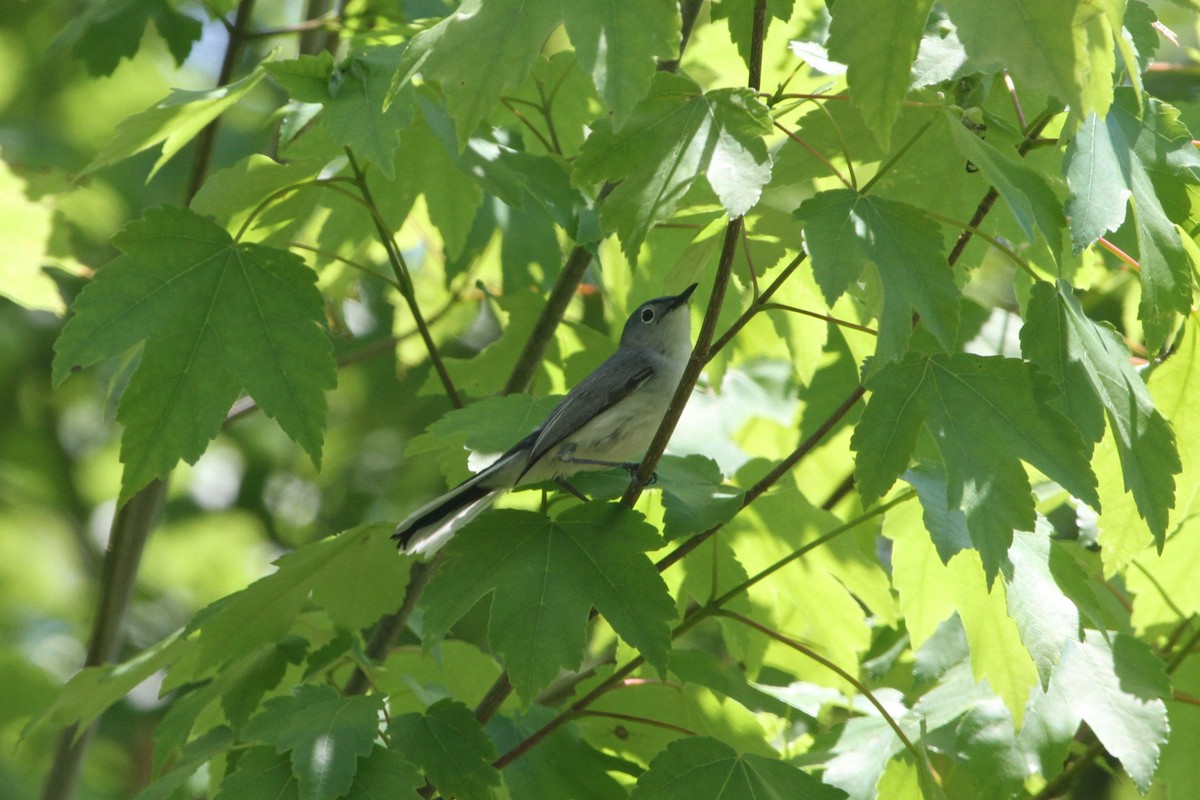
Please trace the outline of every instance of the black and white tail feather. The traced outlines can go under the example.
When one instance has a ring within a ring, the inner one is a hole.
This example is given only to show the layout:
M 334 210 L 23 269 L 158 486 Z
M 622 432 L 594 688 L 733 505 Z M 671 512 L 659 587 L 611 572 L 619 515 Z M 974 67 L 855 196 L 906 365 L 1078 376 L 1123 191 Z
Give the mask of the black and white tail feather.
M 695 283 L 679 295 L 653 299 L 639 306 L 627 321 L 617 351 L 569 392 L 536 431 L 525 437 L 490 466 L 409 515 L 398 526 L 393 536 L 403 552 L 427 556 L 441 548 L 454 533 L 490 506 L 501 493 L 515 487 L 550 480 L 565 481 L 565 477 L 580 471 L 612 467 L 633 468 L 632 458 L 646 451 L 680 381 L 691 350 L 690 317 L 685 304 L 696 287 Z

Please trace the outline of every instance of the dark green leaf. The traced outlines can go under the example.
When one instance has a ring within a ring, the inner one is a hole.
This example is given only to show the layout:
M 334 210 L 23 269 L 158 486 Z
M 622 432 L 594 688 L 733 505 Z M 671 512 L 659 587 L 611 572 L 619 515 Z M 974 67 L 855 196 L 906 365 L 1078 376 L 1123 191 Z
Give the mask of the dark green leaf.
M 513 800 L 626 800 L 628 793 L 608 772 L 629 769 L 632 765 L 593 747 L 583 740 L 576 726 L 569 724 L 561 727 L 503 770 L 504 784 Z M 501 751 L 508 751 L 553 719 L 556 713 L 551 709 L 535 705 L 526 713 L 514 718 L 495 716 L 487 727 Z
M 846 796 L 844 792 L 826 785 L 786 762 L 751 754 L 740 756 L 729 746 L 708 737 L 693 737 L 674 741 L 650 763 L 648 770 L 639 780 L 630 800 L 693 800 L 700 797 L 709 800 L 742 800 L 746 798 L 770 798 L 778 800 L 835 800 Z
M 416 767 L 395 750 L 375 746 L 366 757 L 360 758 L 352 787 L 345 796 L 345 800 L 417 800 L 423 796 L 417 791 L 425 784 Z
M 88 5 L 62 32 L 51 45 L 51 52 L 60 48 L 71 48 L 76 56 L 84 60 L 89 73 L 94 76 L 111 75 L 122 59 L 136 56 L 147 23 L 153 20 L 156 28 L 166 43 L 176 64 L 182 65 L 193 45 L 202 35 L 202 22 L 178 11 L 168 0 L 103 0 Z
M 145 341 L 141 361 L 119 405 L 118 418 L 125 426 L 120 457 L 125 464 L 120 501 L 124 502 L 151 480 L 165 476 L 181 458 L 193 464 L 219 430 L 230 407 L 243 387 L 319 465 L 326 410 L 324 391 L 337 383 L 331 343 L 322 328 L 325 313 L 313 272 L 294 254 L 258 245 L 237 243 L 216 224 L 180 208 L 162 207 L 129 225 L 113 239 L 124 254 L 104 267 L 73 304 L 74 314 L 56 343 L 55 382 L 61 382 L 71 371 L 123 353 Z
M 300 800 L 332 800 L 343 795 L 349 790 L 358 767 L 358 758 L 368 754 L 378 733 L 379 713 L 384 703 L 380 695 L 340 697 L 334 688 L 327 686 L 303 685 L 296 688 L 290 696 L 276 697 L 264 704 L 261 711 L 249 721 L 242 734 L 246 740 L 273 745 L 278 753 L 291 752 L 292 775 L 298 780 Z
M 858 454 L 856 476 L 865 503 L 882 496 L 907 466 L 922 426 L 932 435 L 947 469 L 947 508 L 958 508 L 965 512 L 969 531 L 976 524 L 983 526 L 980 536 L 1001 537 L 996 546 L 980 549 L 989 581 L 1000 567 L 997 554 L 1007 551 L 1013 530 L 1033 530 L 1035 519 L 1030 482 L 1020 462 L 1030 463 L 1089 505 L 1097 507 L 1096 481 L 1082 450 L 1082 439 L 1071 423 L 1048 403 L 1047 380 L 1026 363 L 1011 359 L 963 354 L 923 356 L 911 354 L 900 363 L 882 369 L 866 383 L 873 393 L 851 443 Z
M 245 751 L 238 760 L 235 768 L 222 782 L 214 800 L 300 800 L 299 786 L 287 757 L 266 747 L 256 747 Z
M 767 109 L 747 89 L 719 89 L 706 93 L 688 77 L 661 72 L 656 75 L 648 96 L 636 107 L 630 120 L 617 132 L 608 120 L 599 120 L 575 163 L 574 182 L 578 184 L 621 181 L 601 206 L 601 221 L 605 229 L 618 231 L 625 254 L 633 261 L 652 226 L 668 218 L 699 176 L 703 174 L 731 217 L 741 216 L 757 203 L 763 186 L 770 178 L 771 161 L 763 137 L 772 129 Z
M 912 2 L 879 3 L 874 0 L 840 0 L 831 7 L 832 21 L 828 42 L 829 56 L 848 66 L 847 77 L 852 102 L 858 108 L 883 149 L 889 149 L 891 131 L 908 91 L 911 72 L 933 0 L 916 0 Z
M 661 548 L 662 541 L 639 514 L 619 504 L 593 502 L 568 509 L 554 519 L 528 511 L 502 510 L 486 514 L 460 531 L 446 548 L 444 562 L 422 595 L 425 636 L 439 638 L 481 598 L 493 592 L 488 637 L 495 651 L 502 655 L 512 683 L 527 703 L 562 670 L 580 666 L 589 612 L 595 605 L 617 633 L 661 671 L 666 669 L 670 638 L 669 622 L 676 614 L 667 588 L 644 551 Z
M 744 492 L 724 483 L 720 470 L 715 462 L 704 456 L 692 455 L 687 457 L 667 456 L 660 461 L 657 470 L 659 485 L 663 491 L 664 519 L 664 536 L 668 541 L 690 537 L 727 521 L 740 510 Z
M 431 705 L 424 714 L 411 713 L 394 718 L 389 726 L 390 748 L 421 767 L 430 782 L 446 796 L 457 796 L 463 800 L 490 800 L 492 794 L 488 787 L 500 785 L 500 775 L 489 763 L 496 758 L 495 747 L 481 728 L 470 709 L 461 703 L 446 699 Z
M 802 204 L 796 214 L 803 220 L 805 242 L 813 264 L 814 275 L 830 305 L 856 281 L 867 263 L 877 266 L 883 286 L 882 310 L 878 314 L 880 328 L 876 355 L 880 362 L 896 360 L 904 354 L 911 334 L 913 310 L 920 314 L 922 324 L 946 349 L 952 347 L 958 327 L 959 292 L 948 267 L 938 226 L 922 214 L 919 209 L 897 201 L 862 195 L 847 188 L 822 192 Z
M 1154 351 L 1161 347 L 1178 313 L 1189 313 L 1192 295 L 1192 271 L 1175 224 L 1186 219 L 1187 204 L 1174 199 L 1197 181 L 1191 169 L 1200 163 L 1188 131 L 1175 108 L 1149 97 L 1142 111 L 1131 89 L 1120 89 L 1112 108 L 1104 119 L 1094 114 L 1087 116 L 1067 151 L 1065 169 L 1070 192 L 1066 207 L 1074 246 L 1077 252 L 1126 221 L 1127 204 L 1131 204 L 1143 287 L 1139 318 L 1143 322 L 1148 346 Z
M 1174 435 L 1168 421 L 1159 413 L 1141 376 L 1132 368 L 1128 347 L 1115 331 L 1088 318 L 1070 287 L 1061 283 L 1057 289 L 1046 283 L 1036 284 L 1031 295 L 1021 336 L 1023 353 L 1057 383 L 1062 394 L 1057 405 L 1073 421 L 1090 442 L 1100 441 L 1106 414 L 1121 462 L 1126 491 L 1131 491 L 1138 508 L 1161 547 L 1165 537 L 1169 512 L 1175 502 L 1175 476 L 1182 470 Z

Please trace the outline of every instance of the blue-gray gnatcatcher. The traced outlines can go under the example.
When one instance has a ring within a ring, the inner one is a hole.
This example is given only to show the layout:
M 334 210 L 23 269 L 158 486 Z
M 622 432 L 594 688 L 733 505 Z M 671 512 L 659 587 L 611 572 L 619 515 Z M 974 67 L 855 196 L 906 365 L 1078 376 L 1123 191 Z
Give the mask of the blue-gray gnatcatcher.
M 646 451 L 677 388 L 691 352 L 690 317 L 686 304 L 697 284 L 692 284 L 682 294 L 649 300 L 636 309 L 625 324 L 617 351 L 571 390 L 536 430 L 523 439 L 487 468 L 412 513 L 399 524 L 393 536 L 403 552 L 426 555 L 436 552 L 461 527 L 489 506 L 500 493 L 517 486 L 553 480 L 578 495 L 565 478 L 580 471 L 619 467 L 634 471 L 639 465 L 631 460 Z

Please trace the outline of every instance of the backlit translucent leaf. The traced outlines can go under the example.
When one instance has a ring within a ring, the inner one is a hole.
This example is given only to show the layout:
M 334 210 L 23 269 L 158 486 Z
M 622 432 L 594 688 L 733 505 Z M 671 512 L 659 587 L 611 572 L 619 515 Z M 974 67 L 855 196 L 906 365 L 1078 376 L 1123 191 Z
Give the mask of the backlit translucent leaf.
M 275 746 L 277 753 L 290 752 L 292 772 L 297 780 L 301 800 L 332 800 L 345 794 L 350 787 L 358 767 L 358 759 L 370 752 L 378 734 L 379 714 L 384 704 L 381 695 L 341 697 L 331 686 L 301 685 L 289 695 L 274 698 L 266 702 L 259 713 L 249 721 L 242 733 L 243 739 Z
M 822 192 L 802 204 L 796 213 L 803 221 L 805 242 L 813 264 L 814 275 L 830 305 L 854 283 L 869 263 L 877 267 L 883 287 L 882 309 L 878 312 L 879 334 L 876 355 L 880 362 L 896 360 L 904 354 L 911 334 L 913 312 L 920 313 L 922 325 L 948 350 L 952 345 L 958 328 L 959 292 L 945 258 L 940 229 L 916 208 L 894 200 L 859 194 L 846 188 Z
M 46 251 L 51 231 L 52 211 L 48 206 L 28 199 L 25 193 L 25 182 L 14 174 L 5 161 L 0 161 L 0 238 L 4 243 L 4 255 L 0 262 L 0 294 L 28 308 L 46 310 L 61 314 L 65 311 L 65 305 L 54 281 L 40 269 L 48 261 Z
M 771 162 L 763 137 L 772 129 L 767 109 L 747 89 L 717 89 L 706 93 L 688 77 L 661 72 L 656 75 L 648 96 L 636 107 L 630 120 L 617 132 L 608 120 L 599 120 L 575 164 L 574 180 L 577 185 L 609 181 L 621 183 L 601 205 L 601 222 L 606 229 L 618 231 L 625 254 L 633 261 L 652 226 L 670 217 L 682 198 L 702 174 L 731 217 L 741 216 L 757 203 L 764 184 L 770 179 Z
M 259 67 L 235 82 L 210 90 L 188 90 L 176 89 L 166 98 L 147 110 L 128 117 L 118 124 L 114 136 L 82 171 L 84 175 L 118 162 L 161 143 L 161 155 L 148 177 L 152 177 L 156 172 L 206 126 L 234 105 L 261 81 L 266 73 Z
M 680 25 L 679 6 L 670 0 L 615 0 L 611 2 L 563 3 L 566 28 L 580 65 L 591 77 L 598 94 L 610 111 L 614 128 L 619 129 L 648 90 L 655 71 L 655 60 L 671 58 L 679 47 Z
M 725 743 L 706 737 L 691 737 L 672 742 L 667 749 L 652 761 L 647 772 L 641 776 L 630 800 L 691 800 L 701 797 L 711 800 L 741 800 L 745 798 L 771 798 L 777 800 L 832 800 L 845 797 L 844 792 L 824 784 L 796 767 L 785 762 L 752 754 L 740 755 Z
M 1063 283 L 1056 289 L 1048 283 L 1039 283 L 1033 288 L 1021 334 L 1023 353 L 1058 384 L 1062 395 L 1058 405 L 1092 443 L 1102 437 L 1106 416 L 1121 462 L 1126 491 L 1131 491 L 1139 509 L 1160 545 L 1166 533 L 1168 513 L 1174 504 L 1175 475 L 1181 470 L 1173 430 L 1156 408 L 1142 377 L 1132 368 L 1128 347 L 1113 329 L 1089 320 L 1071 289 Z
M 933 0 L 907 0 L 900 2 L 885 0 L 841 0 L 831 7 L 832 20 L 828 42 L 829 56 L 848 66 L 847 77 L 851 98 L 883 149 L 889 149 L 891 131 L 909 87 L 912 68 Z
M 653 528 L 637 513 L 615 503 L 593 502 L 568 509 L 554 519 L 528 511 L 501 510 L 488 513 L 464 528 L 445 549 L 445 560 L 422 595 L 425 636 L 438 639 L 481 598 L 492 593 L 488 638 L 501 657 L 520 696 L 528 702 L 562 670 L 579 667 L 583 655 L 587 618 L 594 605 L 622 638 L 638 649 L 654 667 L 665 671 L 669 646 L 669 622 L 676 612 L 665 585 L 645 553 L 663 546 Z
M 323 329 L 324 310 L 313 272 L 293 253 L 253 244 L 238 244 L 217 224 L 180 208 L 163 207 L 126 226 L 113 240 L 124 254 L 101 269 L 72 306 L 73 314 L 55 345 L 54 381 L 61 382 L 71 371 L 120 355 L 144 341 L 141 361 L 120 401 L 117 418 L 125 427 L 120 455 L 125 465 L 120 501 L 124 501 L 152 480 L 166 475 L 181 458 L 194 464 L 223 424 L 226 413 L 242 388 L 319 464 L 326 410 L 324 391 L 336 385 L 336 369 L 328 336 Z
M 465 800 L 490 800 L 492 793 L 489 787 L 500 785 L 500 774 L 489 764 L 497 755 L 494 745 L 481 728 L 473 713 L 462 703 L 446 698 L 433 704 L 423 714 L 411 713 L 394 718 L 388 727 L 390 748 L 421 768 L 429 781 L 447 797 L 456 796 Z
M 858 454 L 856 469 L 859 489 L 868 503 L 883 495 L 907 466 L 922 428 L 932 436 L 945 464 L 947 483 L 946 506 L 970 512 L 966 523 L 983 525 L 981 535 L 1000 537 L 999 545 L 980 550 L 990 580 L 999 568 L 997 554 L 1007 550 L 1011 538 L 1005 531 L 1034 529 L 1035 518 L 1030 483 L 1021 461 L 1028 462 L 1094 508 L 1099 505 L 1095 478 L 1084 455 L 1081 437 L 1069 421 L 1050 405 L 1047 380 L 1029 364 L 1013 359 L 962 354 L 924 356 L 911 354 L 900 363 L 882 369 L 866 383 L 873 393 L 851 442 Z
M 1132 223 L 1136 237 L 1143 294 L 1138 318 L 1143 322 L 1148 346 L 1154 351 L 1161 347 L 1178 314 L 1190 311 L 1192 292 L 1192 271 L 1175 224 L 1186 222 L 1188 206 L 1168 199 L 1186 192 L 1186 186 L 1198 183 L 1192 169 L 1200 164 L 1191 137 L 1174 107 L 1149 97 L 1141 110 L 1131 89 L 1120 89 L 1107 117 L 1087 116 L 1067 150 L 1065 170 L 1070 193 L 1066 205 L 1074 247 L 1078 251 L 1126 222 L 1127 205 L 1132 208 Z
M 1010 616 L 1006 602 L 1007 590 L 1003 582 L 997 581 L 989 589 L 979 556 L 972 550 L 962 550 L 947 564 L 943 564 L 927 534 L 917 520 L 917 508 L 910 503 L 891 511 L 885 519 L 884 534 L 893 539 L 893 581 L 900 596 L 900 604 L 915 648 L 919 648 L 951 614 L 957 613 L 966 632 L 973 675 L 976 681 L 986 679 L 993 692 L 1003 700 L 1017 726 L 1021 725 L 1030 691 L 1038 684 L 1037 668 L 1021 640 L 1017 625 Z

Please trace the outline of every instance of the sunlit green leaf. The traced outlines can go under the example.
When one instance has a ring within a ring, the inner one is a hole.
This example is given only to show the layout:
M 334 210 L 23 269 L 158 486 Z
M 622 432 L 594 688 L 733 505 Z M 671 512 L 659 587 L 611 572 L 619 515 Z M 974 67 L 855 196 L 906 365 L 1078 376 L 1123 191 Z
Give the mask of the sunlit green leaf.
M 830 57 L 848 65 L 847 77 L 852 101 L 861 113 L 883 149 L 889 149 L 891 130 L 909 89 L 910 75 L 932 1 L 880 3 L 875 0 L 842 0 L 831 7 L 832 21 L 828 43 Z

